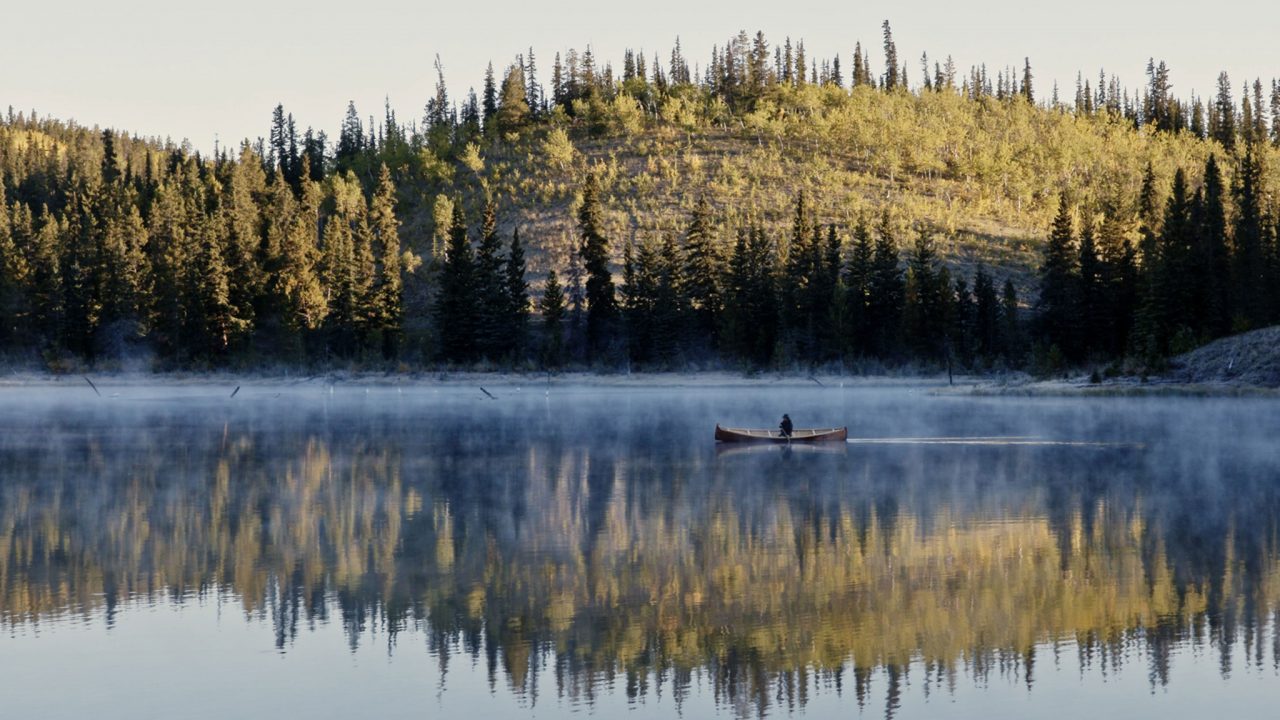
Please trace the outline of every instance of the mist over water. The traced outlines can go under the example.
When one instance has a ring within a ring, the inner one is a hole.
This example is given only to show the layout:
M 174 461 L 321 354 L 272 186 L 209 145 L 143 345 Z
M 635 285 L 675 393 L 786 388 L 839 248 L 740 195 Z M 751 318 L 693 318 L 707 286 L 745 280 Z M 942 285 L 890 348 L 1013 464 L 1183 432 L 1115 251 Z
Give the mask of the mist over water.
M 277 715 L 417 717 L 482 713 L 485 717 L 857 714 L 869 717 L 1050 717 L 1130 714 L 1193 718 L 1208 709 L 1245 716 L 1271 713 L 1280 661 L 1280 406 L 1267 400 L 978 398 L 931 395 L 926 388 L 574 387 L 535 381 L 523 386 L 477 387 L 243 386 L 187 385 L 37 388 L 0 389 L 0 696 L 18 718 L 173 716 L 226 718 Z M 849 426 L 849 444 L 817 447 L 715 446 L 713 426 L 774 427 L 784 411 L 801 427 Z

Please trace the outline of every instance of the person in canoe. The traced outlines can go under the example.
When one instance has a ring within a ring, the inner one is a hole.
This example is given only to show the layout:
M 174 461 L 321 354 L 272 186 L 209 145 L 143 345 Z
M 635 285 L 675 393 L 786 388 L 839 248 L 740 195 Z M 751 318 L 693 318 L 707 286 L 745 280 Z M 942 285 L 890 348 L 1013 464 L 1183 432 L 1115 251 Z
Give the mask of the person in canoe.
M 793 425 L 792 421 L 789 417 L 789 415 L 784 413 L 782 420 L 779 425 L 781 433 L 784 437 L 790 438 L 793 430 Z

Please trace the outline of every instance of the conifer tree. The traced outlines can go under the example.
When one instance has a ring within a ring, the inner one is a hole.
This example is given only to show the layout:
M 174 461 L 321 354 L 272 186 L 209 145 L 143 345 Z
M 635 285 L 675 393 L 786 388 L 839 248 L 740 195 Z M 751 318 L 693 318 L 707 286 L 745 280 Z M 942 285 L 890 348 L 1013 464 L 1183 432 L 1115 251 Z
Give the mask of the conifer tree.
M 542 355 L 544 364 L 550 367 L 558 367 L 563 361 L 563 349 L 564 345 L 563 324 L 565 313 L 565 303 L 563 290 L 554 269 L 553 269 L 549 271 L 540 302 L 540 310 L 542 315 L 544 343 Z
M 216 361 L 225 358 L 235 339 L 247 326 L 247 322 L 237 317 L 231 300 L 227 270 L 223 258 L 220 240 L 217 236 L 219 225 L 214 219 L 205 217 L 200 220 L 194 229 L 197 261 L 200 271 L 192 273 L 188 331 L 193 336 L 188 345 L 200 357 Z
M 1231 305 L 1230 264 L 1225 203 L 1225 185 L 1215 157 L 1211 154 L 1205 164 L 1203 191 L 1197 214 L 1196 238 L 1192 271 L 1198 278 L 1195 305 L 1200 312 L 1196 327 L 1209 337 L 1220 337 L 1230 332 L 1232 310 Z
M 29 270 L 27 259 L 20 251 L 13 230 L 3 182 L 0 182 L 0 349 L 12 346 L 22 335 Z
M 519 228 L 514 228 L 505 265 L 506 281 L 505 296 L 507 315 L 507 348 L 518 356 L 524 351 L 529 311 L 528 284 L 526 278 L 526 265 L 523 247 L 521 243 Z
M 221 196 L 220 214 L 227 243 L 225 253 L 228 277 L 235 280 L 229 284 L 230 300 L 235 308 L 234 315 L 250 323 L 254 322 L 259 310 L 264 304 L 268 278 L 267 273 L 277 265 L 276 249 L 264 244 L 263 229 L 264 221 L 258 198 L 267 193 L 266 178 L 261 161 L 247 144 L 242 147 L 238 159 L 230 164 L 226 185 Z M 309 172 L 309 158 L 303 158 L 300 173 Z M 278 177 L 283 182 L 284 177 L 282 172 Z
M 502 82 L 500 93 L 500 105 L 495 116 L 496 126 L 500 132 L 513 132 L 519 129 L 528 119 L 530 112 L 526 97 L 526 91 L 523 73 L 518 66 L 513 65 L 508 71 Z
M 869 304 L 871 288 L 873 261 L 873 247 L 870 231 L 861 217 L 854 228 L 852 251 L 844 274 L 845 302 L 844 322 L 845 332 L 845 351 L 856 356 L 865 356 L 873 351 Z
M 303 333 L 320 329 L 329 312 L 327 290 L 320 279 L 319 212 L 321 192 L 316 182 L 304 179 L 302 183 L 301 202 L 295 205 L 292 195 L 283 191 L 283 183 L 273 195 L 272 215 L 279 228 L 279 252 L 278 271 L 275 276 L 272 294 L 283 322 L 282 333 L 285 346 L 295 352 L 300 352 Z
M 905 299 L 905 282 L 897 248 L 889 222 L 887 210 L 882 216 L 878 229 L 871 268 L 867 320 L 873 341 L 874 355 L 884 358 L 894 358 L 900 351 L 901 321 Z
M 47 206 L 43 206 L 38 220 L 30 226 L 36 227 L 31 258 L 31 277 L 28 307 L 32 310 L 31 326 L 42 349 L 51 349 L 58 346 L 63 333 L 64 311 L 62 268 L 59 255 L 59 243 L 62 232 L 58 219 L 50 213 Z M 26 207 L 17 203 L 11 226 L 20 227 L 25 219 L 18 214 Z
M 1138 307 L 1139 287 L 1139 273 L 1136 249 L 1125 234 L 1125 230 L 1116 212 L 1112 210 L 1106 213 L 1098 234 L 1098 246 L 1104 274 L 1103 280 L 1106 312 L 1105 317 L 1105 326 L 1101 329 L 1103 348 L 1109 355 L 1116 356 L 1123 354 L 1127 349 Z
M 578 210 L 577 219 L 578 232 L 581 244 L 579 251 L 585 273 L 586 332 L 588 349 L 597 358 L 606 349 L 612 339 L 613 327 L 617 313 L 614 286 L 609 266 L 608 240 L 604 237 L 601 225 L 597 181 L 594 175 L 589 174 L 584 182 L 582 203 Z
M 508 348 L 509 331 L 507 325 L 509 318 L 509 305 L 506 298 L 506 281 L 501 254 L 501 245 L 497 230 L 496 203 L 489 197 L 484 206 L 481 227 L 481 238 L 475 254 L 475 269 L 474 282 L 476 303 L 476 348 L 480 357 L 495 361 L 499 360 Z
M 983 264 L 979 264 L 975 272 L 973 287 L 974 306 L 972 331 L 974 342 L 974 354 L 988 362 L 992 361 L 1001 353 L 1000 305 L 994 281 Z
M 1006 357 L 1016 365 L 1020 362 L 1023 352 L 1023 337 L 1018 296 L 1012 279 L 1006 278 L 1001 295 L 1001 320 L 1002 324 L 1001 347 Z
M 1213 119 L 1217 122 L 1211 123 L 1211 133 L 1214 139 L 1221 143 L 1226 150 L 1230 151 L 1234 149 L 1237 136 L 1235 118 L 1235 108 L 1232 96 L 1230 81 L 1226 72 L 1221 72 L 1218 79 L 1218 93 L 1214 108 Z
M 446 257 L 441 270 L 435 308 L 435 317 L 441 343 L 440 354 L 447 361 L 460 363 L 469 362 L 475 359 L 475 335 L 477 327 L 476 311 L 477 307 L 474 260 L 470 242 L 467 235 L 466 221 L 460 200 L 453 203 L 453 217 Z
M 1040 334 L 1048 345 L 1057 347 L 1068 358 L 1081 358 L 1077 318 L 1078 302 L 1076 291 L 1079 276 L 1078 253 L 1075 247 L 1073 224 L 1065 193 L 1060 199 L 1059 210 L 1044 250 L 1044 257 L 1040 270 L 1040 294 L 1036 307 Z
M 485 129 L 488 129 L 492 120 L 496 117 L 498 106 L 497 84 L 491 60 L 487 66 L 484 78 L 482 109 L 482 118 Z
M 1078 281 L 1076 287 L 1077 310 L 1075 318 L 1080 331 L 1079 338 L 1080 342 L 1079 351 L 1081 357 L 1087 356 L 1095 347 L 1098 340 L 1106 336 L 1107 321 L 1105 316 L 1108 303 L 1106 284 L 1107 272 L 1095 238 L 1094 223 L 1086 217 L 1081 224 L 1078 258 Z
M 369 226 L 376 245 L 379 260 L 373 289 L 374 297 L 374 325 L 381 338 L 383 357 L 390 360 L 396 355 L 403 319 L 403 278 L 404 266 L 398 230 L 399 224 L 395 214 L 395 188 L 388 168 L 384 163 L 380 168 L 378 183 L 370 205 Z
M 1159 263 L 1156 269 L 1154 288 L 1148 300 L 1152 305 L 1147 310 L 1147 315 L 1155 320 L 1150 327 L 1157 352 L 1166 353 L 1175 334 L 1194 332 L 1196 291 L 1195 284 L 1194 225 L 1192 215 L 1193 202 L 1189 196 L 1185 174 L 1180 167 L 1175 175 L 1170 197 L 1166 204 L 1159 242 Z
M 1236 322 L 1243 330 L 1265 326 L 1269 318 L 1267 283 L 1268 247 L 1262 208 L 1262 168 L 1252 148 L 1247 148 L 1235 177 L 1233 191 L 1235 203 L 1234 243 L 1232 283 L 1235 293 L 1234 307 L 1237 314 Z
M 865 80 L 866 70 L 863 60 L 860 42 L 856 42 L 853 54 L 853 62 L 851 82 L 851 87 L 856 88 L 866 84 Z
M 697 201 L 685 235 L 683 273 L 685 284 L 684 292 L 690 306 L 691 318 L 690 334 L 698 342 L 704 342 L 715 348 L 722 307 L 722 290 L 720 280 L 723 264 L 715 246 L 709 204 L 703 194 Z
M 950 310 L 947 300 L 952 288 L 936 266 L 936 254 L 930 232 L 921 228 L 909 257 L 904 310 L 904 321 L 907 340 L 910 347 L 918 356 L 928 359 L 943 358 L 946 348 L 945 340 L 948 333 L 947 320 Z
M 882 83 L 883 88 L 890 91 L 898 87 L 900 81 L 899 76 L 899 67 L 896 46 L 892 37 L 889 21 L 885 20 L 882 25 L 885 60 L 885 73 Z
M 675 360 L 682 342 L 684 325 L 688 315 L 684 294 L 681 259 L 674 237 L 667 234 L 657 251 L 655 272 L 656 276 L 653 339 L 653 355 L 659 363 L 668 364 Z
M 725 330 L 721 337 L 734 355 L 753 365 L 763 365 L 774 355 L 777 338 L 777 294 L 775 288 L 776 261 L 772 246 L 764 232 L 757 226 L 739 229 L 733 252 L 729 262 L 726 280 Z

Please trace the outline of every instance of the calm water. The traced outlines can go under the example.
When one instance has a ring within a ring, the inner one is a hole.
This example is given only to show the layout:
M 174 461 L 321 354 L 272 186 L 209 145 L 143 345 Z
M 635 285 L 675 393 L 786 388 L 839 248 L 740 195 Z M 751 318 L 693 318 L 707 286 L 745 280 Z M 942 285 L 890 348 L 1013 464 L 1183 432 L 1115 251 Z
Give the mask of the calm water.
M 5 718 L 482 717 L 858 716 L 995 718 L 1272 716 L 1280 692 L 1280 404 L 1263 400 L 1064 400 L 937 397 L 916 389 L 771 388 L 588 389 L 538 384 L 478 389 L 320 387 L 314 383 L 277 387 L 245 386 L 234 399 L 223 386 L 104 387 L 101 399 L 85 386 L 0 390 L 0 711 Z M 784 411 L 800 426 L 850 425 L 851 443 L 835 449 L 716 449 L 713 424 L 772 426 Z

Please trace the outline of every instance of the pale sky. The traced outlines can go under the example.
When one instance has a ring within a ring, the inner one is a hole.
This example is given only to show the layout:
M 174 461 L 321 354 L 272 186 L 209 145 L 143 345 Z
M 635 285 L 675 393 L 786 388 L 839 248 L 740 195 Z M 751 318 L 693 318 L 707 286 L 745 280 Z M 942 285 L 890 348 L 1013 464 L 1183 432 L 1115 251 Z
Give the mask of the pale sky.
M 387 96 L 401 121 L 418 118 L 434 86 L 433 57 L 442 56 L 451 98 L 460 102 L 471 85 L 479 91 L 487 61 L 500 70 L 532 45 L 545 85 L 555 52 L 589 45 L 620 73 L 623 49 L 630 47 L 667 59 L 676 34 L 691 65 L 705 66 L 711 49 L 740 30 L 763 30 L 772 44 L 803 37 L 809 57 L 829 58 L 839 52 L 847 78 L 855 40 L 869 49 L 874 70 L 882 70 L 880 23 L 889 18 L 901 60 L 907 62 L 913 86 L 920 81 L 919 57 L 926 50 L 931 60 L 953 55 L 960 72 L 985 61 L 990 73 L 1030 56 L 1038 97 L 1047 97 L 1056 78 L 1064 98 L 1073 98 L 1077 69 L 1094 82 L 1100 67 L 1118 75 L 1130 90 L 1142 85 L 1148 56 L 1169 63 L 1175 95 L 1212 95 L 1219 70 L 1229 72 L 1238 95 L 1243 80 L 1280 78 L 1280 3 L 1261 0 L 1168 1 L 1157 3 L 1091 0 L 1037 4 L 1012 0 L 922 3 L 784 0 L 774 2 L 641 0 L 616 4 L 578 0 L 550 3 L 491 0 L 484 2 L 381 0 L 336 3 L 325 0 L 224 0 L 197 8 L 172 0 L 120 0 L 116 2 L 0 0 L 0 105 L 148 136 L 188 139 L 200 150 L 267 135 L 272 108 L 282 102 L 303 130 L 309 124 L 333 137 L 351 99 L 363 117 L 381 117 Z

